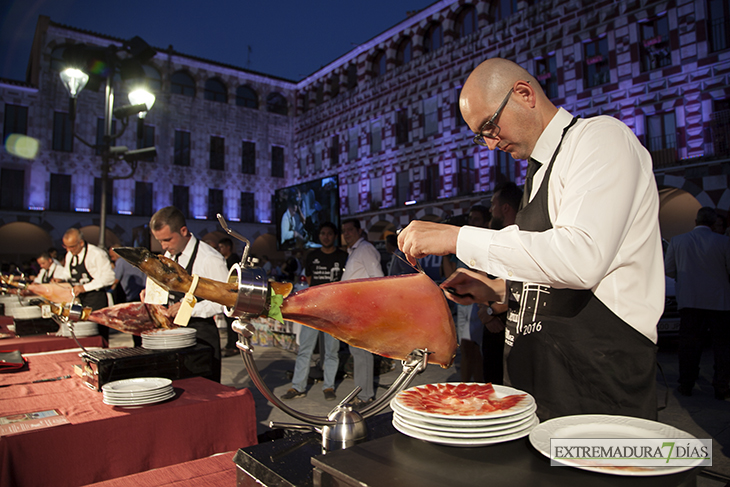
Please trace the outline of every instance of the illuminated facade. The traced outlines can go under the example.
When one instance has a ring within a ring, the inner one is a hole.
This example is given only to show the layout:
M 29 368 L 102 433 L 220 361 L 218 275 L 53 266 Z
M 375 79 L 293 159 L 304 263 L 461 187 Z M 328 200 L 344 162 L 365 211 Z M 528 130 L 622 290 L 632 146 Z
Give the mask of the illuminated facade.
M 499 181 L 523 182 L 524 164 L 475 146 L 457 108 L 459 90 L 471 70 L 484 59 L 496 56 L 512 59 L 534 73 L 553 102 L 578 116 L 611 115 L 628 124 L 652 154 L 658 183 L 663 195 L 685 191 L 700 205 L 716 207 L 725 216 L 730 208 L 730 29 L 728 0 L 580 0 L 484 1 L 444 0 L 434 3 L 300 81 L 289 81 L 161 49 L 151 63 L 160 88 L 157 101 L 147 118 L 147 142 L 159 150 L 155 162 L 142 162 L 133 179 L 114 181 L 110 218 L 126 242 L 131 228 L 148 221 L 148 213 L 169 204 L 187 207 L 190 217 L 214 230 L 213 213 L 219 210 L 250 238 L 273 230 L 271 200 L 274 189 L 325 176 L 339 176 L 342 214 L 358 216 L 374 238 L 415 218 L 439 219 L 463 214 L 472 204 L 486 199 Z M 69 102 L 54 67 L 54 48 L 70 40 L 102 45 L 120 41 L 40 19 L 27 83 L 0 81 L 5 128 L 26 116 L 26 133 L 41 140 L 41 154 L 32 162 L 3 153 L 0 157 L 3 222 L 11 221 L 18 212 L 38 221 L 41 213 L 54 211 L 73 219 L 98 208 L 100 156 L 80 144 L 66 145 L 63 114 Z M 83 137 L 94 141 L 103 107 L 102 93 L 82 93 L 75 127 Z M 132 133 L 124 135 L 117 144 L 135 146 Z M 121 88 L 117 98 L 127 97 Z

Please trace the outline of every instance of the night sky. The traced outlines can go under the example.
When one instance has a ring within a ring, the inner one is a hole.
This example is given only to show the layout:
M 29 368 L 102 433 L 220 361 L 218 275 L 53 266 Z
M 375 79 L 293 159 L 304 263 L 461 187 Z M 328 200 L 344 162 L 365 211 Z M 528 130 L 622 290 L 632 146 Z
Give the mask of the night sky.
M 296 81 L 300 80 L 332 61 L 405 19 L 407 11 L 420 10 L 432 4 L 435 0 L 311 0 L 305 1 L 283 0 L 276 1 L 264 0 L 129 0 L 113 2 L 105 0 L 0 0 L 0 77 L 23 81 L 39 14 L 47 15 L 55 22 L 123 39 L 139 36 L 155 48 L 166 48 L 171 44 L 176 51 Z

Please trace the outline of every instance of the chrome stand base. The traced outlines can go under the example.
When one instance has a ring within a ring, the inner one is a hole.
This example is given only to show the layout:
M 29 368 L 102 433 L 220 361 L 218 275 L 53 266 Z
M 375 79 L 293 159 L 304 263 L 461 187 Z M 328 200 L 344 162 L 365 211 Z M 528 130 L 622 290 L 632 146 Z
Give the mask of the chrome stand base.
M 383 395 L 361 411 L 353 410 L 351 402 L 360 391 L 359 386 L 349 394 L 325 417 L 315 416 L 302 413 L 291 408 L 276 397 L 263 381 L 253 359 L 253 347 L 251 343 L 255 330 L 251 322 L 239 319 L 232 324 L 232 329 L 240 335 L 236 345 L 241 351 L 243 360 L 250 378 L 267 400 L 280 409 L 294 418 L 304 422 L 305 424 L 271 422 L 269 427 L 315 431 L 321 433 L 323 452 L 348 448 L 367 439 L 367 427 L 364 419 L 374 415 L 386 408 L 395 395 L 410 384 L 417 374 L 426 369 L 429 351 L 416 349 L 402 362 L 403 370 L 399 376 Z

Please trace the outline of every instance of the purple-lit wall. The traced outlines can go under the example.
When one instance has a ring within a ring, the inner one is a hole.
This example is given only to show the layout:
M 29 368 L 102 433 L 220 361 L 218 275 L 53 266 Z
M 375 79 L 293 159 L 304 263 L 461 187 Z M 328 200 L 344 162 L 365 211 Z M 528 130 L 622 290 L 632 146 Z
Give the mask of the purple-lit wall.
M 554 103 L 579 116 L 609 115 L 623 120 L 646 145 L 649 120 L 659 114 L 671 114 L 675 122 L 676 149 L 655 153 L 655 172 L 660 188 L 681 188 L 702 203 L 728 213 L 730 202 L 728 155 L 718 152 L 715 132 L 718 107 L 730 96 L 730 49 L 713 47 L 706 0 L 659 1 L 655 0 L 565 0 L 519 1 L 517 13 L 500 17 L 488 1 L 443 0 L 434 3 L 296 83 L 164 50 L 153 59 L 162 77 L 162 91 L 146 122 L 154 126 L 158 162 L 142 162 L 133 180 L 116 180 L 110 218 L 125 231 L 134 211 L 135 181 L 153 183 L 153 210 L 172 203 L 172 185 L 190 186 L 191 218 L 207 216 L 208 189 L 223 189 L 225 216 L 235 222 L 240 216 L 240 192 L 254 193 L 256 221 L 272 221 L 271 196 L 276 188 L 335 174 L 339 177 L 342 214 L 359 216 L 367 228 L 393 229 L 415 218 L 461 216 L 472 204 L 487 200 L 498 179 L 498 155 L 472 144 L 469 128 L 458 124 L 457 92 L 474 66 L 488 57 L 499 56 L 516 61 L 542 80 L 558 80 Z M 38 37 L 37 64 L 39 75 L 36 85 L 0 81 L 0 96 L 5 103 L 29 106 L 28 134 L 41 140 L 41 155 L 31 163 L 0 153 L 0 167 L 25 169 L 25 207 L 37 210 L 48 206 L 50 173 L 72 174 L 72 206 L 80 211 L 92 207 L 94 177 L 100 174 L 100 157 L 77 142 L 71 154 L 50 149 L 54 111 L 66 111 L 68 99 L 55 71 L 50 68 L 52 47 L 69 39 L 104 45 L 118 40 L 51 23 Z M 95 141 L 96 120 L 103 113 L 102 93 L 81 93 L 76 128 L 85 139 Z M 173 166 L 175 130 L 191 132 L 191 167 Z M 197 93 L 194 98 L 169 93 L 169 77 L 181 68 L 193 76 Z M 225 171 L 208 169 L 210 136 L 225 137 Z M 217 77 L 227 86 L 227 103 L 204 100 L 203 91 L 206 79 Z M 240 169 L 243 140 L 256 142 L 256 175 L 244 175 Z M 642 49 L 663 47 L 667 48 L 666 65 L 646 70 L 642 65 Z M 249 84 L 258 93 L 259 109 L 235 106 L 236 87 Z M 267 93 L 282 92 L 290 107 L 287 116 L 267 112 L 264 107 Z M 442 26 L 444 46 L 432 52 L 424 52 L 424 39 L 432 25 Z M 272 146 L 284 147 L 285 178 L 270 177 Z M 460 36 L 458 23 L 468 7 L 475 7 L 476 31 Z M 642 40 L 642 29 L 652 22 L 666 22 L 666 36 Z M 522 185 L 525 163 L 511 162 L 502 175 Z M 396 143 L 398 111 L 405 111 L 408 128 L 407 141 Z M 399 66 L 398 47 L 405 38 L 411 39 L 413 59 Z M 587 75 L 603 63 L 608 67 L 604 80 L 589 88 Z M 459 161 L 473 168 L 466 189 L 460 181 Z M 385 52 L 387 72 L 375 75 L 375 61 L 378 52 Z M 606 44 L 605 56 L 587 55 L 588 46 Z M 541 74 L 539 66 L 554 57 L 556 70 Z M 117 142 L 133 148 L 132 129 Z M 330 158 L 333 137 L 340 141 L 334 164 Z M 0 220 L 12 221 L 14 212 L 0 211 Z M 356 72 L 356 87 L 349 86 L 351 65 Z M 117 103 L 126 103 L 124 88 L 119 88 Z M 236 226 L 247 237 L 248 223 Z M 90 220 L 99 216 L 74 214 Z M 339 86 L 337 95 L 332 90 L 333 82 Z

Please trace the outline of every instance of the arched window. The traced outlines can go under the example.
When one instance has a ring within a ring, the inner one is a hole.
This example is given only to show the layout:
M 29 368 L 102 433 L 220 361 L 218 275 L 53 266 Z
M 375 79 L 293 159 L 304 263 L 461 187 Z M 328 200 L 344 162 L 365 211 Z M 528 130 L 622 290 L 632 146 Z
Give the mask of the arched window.
M 459 13 L 457 19 L 456 32 L 458 33 L 458 37 L 462 38 L 476 32 L 477 23 L 476 21 L 477 17 L 475 8 L 470 5 L 466 5 Z
M 183 71 L 176 71 L 171 77 L 171 85 L 170 89 L 171 93 L 185 95 L 183 96 L 195 97 L 196 88 L 194 79 L 187 73 Z
M 142 66 L 144 70 L 145 74 L 145 82 L 149 90 L 156 93 L 159 93 L 161 89 L 161 76 L 159 71 L 155 67 L 146 64 Z
M 288 111 L 288 105 L 286 100 L 280 93 L 276 92 L 271 92 L 267 97 L 266 103 L 268 112 L 284 115 L 287 115 Z
M 387 67 L 387 62 L 386 55 L 384 51 L 379 51 L 373 59 L 373 74 L 375 78 L 382 75 L 386 73 Z
M 412 57 L 412 45 L 410 37 L 402 40 L 398 46 L 396 57 L 397 64 L 400 66 L 404 65 L 410 62 Z
M 217 78 L 210 78 L 205 82 L 204 99 L 218 102 L 227 103 L 227 89 L 224 83 Z
M 428 29 L 424 37 L 424 53 L 429 53 L 434 52 L 439 49 L 443 46 L 443 32 L 442 28 L 440 24 L 432 24 Z
M 251 108 L 258 109 L 258 96 L 256 92 L 250 87 L 246 85 L 242 85 L 237 88 L 236 95 L 236 105 Z

